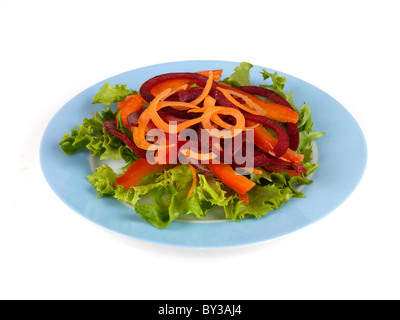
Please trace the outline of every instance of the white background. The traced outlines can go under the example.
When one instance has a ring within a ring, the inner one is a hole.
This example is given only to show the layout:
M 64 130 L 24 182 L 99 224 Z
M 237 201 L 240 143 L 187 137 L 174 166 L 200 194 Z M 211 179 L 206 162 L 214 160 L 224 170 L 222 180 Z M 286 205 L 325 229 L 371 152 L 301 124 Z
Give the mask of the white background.
M 399 112 L 400 65 L 398 1 L 192 1 L 114 1 L 0 0 L 0 80 L 1 122 L 0 299 L 399 299 L 400 235 L 398 198 L 399 162 L 398 124 Z M 102 229 L 84 219 L 67 207 L 47 185 L 40 168 L 38 150 L 44 129 L 55 113 L 71 98 L 91 85 L 118 73 L 157 63 L 196 59 L 246 61 L 291 74 L 324 90 L 346 107 L 359 123 L 367 139 L 369 155 L 367 170 L 360 185 L 346 202 L 324 219 L 302 230 L 272 241 L 238 248 L 197 250 L 162 246 L 125 238 Z

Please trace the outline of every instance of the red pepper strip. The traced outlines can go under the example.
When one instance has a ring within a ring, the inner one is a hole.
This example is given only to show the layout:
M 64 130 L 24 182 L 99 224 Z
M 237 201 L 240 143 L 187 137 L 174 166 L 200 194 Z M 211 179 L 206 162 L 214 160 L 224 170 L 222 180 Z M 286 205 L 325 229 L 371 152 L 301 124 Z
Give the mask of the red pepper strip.
M 245 194 L 257 184 L 244 176 L 236 173 L 231 166 L 226 164 L 221 163 L 219 164 L 207 164 L 208 167 L 219 180 L 235 191 L 239 194 Z
M 118 103 L 117 108 L 120 112 L 120 116 L 124 126 L 128 128 L 129 124 L 127 120 L 128 116 L 133 112 L 134 112 L 138 111 L 142 109 L 142 105 L 146 103 L 146 101 L 138 94 L 139 95 L 134 95 L 126 97 L 126 99 L 121 102 Z
M 195 72 L 203 75 L 204 75 L 208 77 L 209 73 L 209 71 L 212 71 L 214 76 L 214 80 L 220 80 L 220 79 L 222 76 L 223 69 L 219 69 L 215 70 L 211 70 L 199 71 Z
M 248 195 L 246 194 L 238 194 L 240 198 L 241 198 L 243 202 L 248 203 L 249 203 Z
M 284 106 L 292 110 L 294 109 L 289 102 L 284 98 L 278 94 L 271 90 L 265 88 L 254 86 L 243 86 L 236 88 L 248 93 L 264 97 L 273 102 Z M 286 126 L 287 132 L 289 136 L 290 140 L 289 148 L 296 152 L 299 144 L 299 136 L 298 127 L 297 123 L 287 123 Z
M 146 151 L 137 147 L 133 141 L 126 135 L 121 132 L 115 127 L 117 121 L 113 120 L 103 121 L 103 126 L 106 131 L 122 140 L 131 150 L 141 158 L 146 158 Z
M 143 158 L 140 158 L 132 164 L 124 174 L 116 179 L 116 187 L 120 185 L 125 189 L 129 189 L 129 188 L 137 186 L 140 184 L 143 177 L 150 174 L 162 171 L 169 168 L 171 165 L 161 165 L 155 164 L 153 165 L 147 162 L 147 160 Z

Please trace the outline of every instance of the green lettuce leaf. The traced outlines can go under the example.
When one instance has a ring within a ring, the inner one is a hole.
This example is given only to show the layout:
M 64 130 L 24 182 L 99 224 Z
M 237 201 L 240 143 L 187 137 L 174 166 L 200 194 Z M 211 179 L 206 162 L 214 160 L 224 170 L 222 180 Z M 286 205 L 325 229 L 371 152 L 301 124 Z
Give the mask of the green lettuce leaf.
M 96 173 L 88 176 L 87 177 L 89 181 L 96 189 L 99 192 L 98 197 L 103 196 L 113 196 L 115 193 L 115 182 L 117 175 L 108 165 L 104 165 L 96 169 Z
M 109 120 L 114 120 L 118 112 L 107 109 L 95 114 L 92 118 L 85 118 L 82 124 L 78 125 L 78 129 L 72 129 L 70 133 L 65 132 L 64 136 L 59 143 L 60 146 L 66 155 L 70 155 L 78 151 L 78 150 L 86 148 L 93 152 L 94 155 L 99 155 L 101 160 L 110 159 L 117 160 L 122 159 L 129 164 L 133 162 L 137 157 L 128 146 L 127 146 L 118 138 L 108 133 L 103 127 L 103 122 Z
M 117 84 L 114 88 L 110 84 L 110 82 L 107 82 L 100 88 L 98 93 L 94 96 L 92 103 L 94 104 L 99 103 L 101 103 L 109 108 L 112 102 L 113 103 L 120 102 L 124 100 L 127 96 L 131 95 L 135 95 L 139 93 L 135 90 L 127 89 L 127 85 L 121 85 Z
M 234 69 L 234 73 L 229 77 L 221 81 L 222 82 L 227 84 L 233 87 L 246 86 L 252 85 L 250 83 L 250 69 L 254 66 L 251 64 L 246 62 L 242 62 L 239 66 Z
M 270 85 L 263 85 L 263 87 L 278 91 L 283 93 L 283 89 L 286 83 L 286 77 L 282 76 L 279 76 L 277 72 L 274 73 L 274 74 L 267 72 L 264 68 L 261 73 L 263 75 L 263 79 L 266 80 L 270 78 L 271 78 L 272 82 L 272 84 Z
M 225 209 L 227 218 L 236 221 L 242 220 L 246 217 L 251 217 L 260 218 L 264 216 L 272 210 L 277 209 L 284 203 L 288 201 L 293 195 L 289 188 L 283 188 L 281 189 L 273 185 L 261 186 L 257 185 L 247 193 L 249 200 L 248 204 L 244 203 L 237 195 Z
M 305 104 L 304 103 L 300 110 L 299 117 L 298 125 L 300 138 L 299 145 L 297 151 L 299 153 L 304 154 L 303 164 L 310 162 L 312 159 L 312 153 L 313 141 L 321 137 L 326 133 L 322 132 L 313 132 L 313 126 L 314 124 L 311 116 L 311 112 L 310 107 Z M 309 174 L 309 172 L 306 173 Z

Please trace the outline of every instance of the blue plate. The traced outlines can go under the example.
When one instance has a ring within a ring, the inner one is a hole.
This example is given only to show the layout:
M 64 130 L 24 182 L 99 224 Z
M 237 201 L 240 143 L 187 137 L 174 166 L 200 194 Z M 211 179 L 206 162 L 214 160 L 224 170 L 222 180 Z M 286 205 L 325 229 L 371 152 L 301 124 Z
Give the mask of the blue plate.
M 65 132 L 69 132 L 100 107 L 91 103 L 93 97 L 104 83 L 110 81 L 112 85 L 119 84 L 127 84 L 130 89 L 138 89 L 141 83 L 152 77 L 162 73 L 219 69 L 224 69 L 223 78 L 230 75 L 239 63 L 222 61 L 183 61 L 156 65 L 130 71 L 105 80 L 89 88 L 78 95 L 61 108 L 48 125 L 42 139 L 40 151 L 41 164 L 44 175 L 54 192 L 70 207 L 84 217 L 98 225 L 121 235 L 153 243 L 174 246 L 203 248 L 241 246 L 266 241 L 293 232 L 311 224 L 326 216 L 346 200 L 359 183 L 366 167 L 367 157 L 367 149 L 365 139 L 359 126 L 349 112 L 334 99 L 319 89 L 301 80 L 278 71 L 280 75 L 286 76 L 287 82 L 284 90 L 295 94 L 295 103 L 301 106 L 305 100 L 311 108 L 315 131 L 322 131 L 327 133 L 317 141 L 320 166 L 313 177 L 314 183 L 306 186 L 303 190 L 307 198 L 294 198 L 280 208 L 259 219 L 246 219 L 239 222 L 228 221 L 207 223 L 175 221 L 166 229 L 160 230 L 142 219 L 127 206 L 110 197 L 96 197 L 97 193 L 85 177 L 92 173 L 89 162 L 89 152 L 81 151 L 71 156 L 66 156 L 58 145 Z M 264 68 L 255 65 L 251 72 L 251 82 L 256 85 L 262 83 L 262 77 L 259 72 Z M 276 71 L 264 67 L 271 73 Z

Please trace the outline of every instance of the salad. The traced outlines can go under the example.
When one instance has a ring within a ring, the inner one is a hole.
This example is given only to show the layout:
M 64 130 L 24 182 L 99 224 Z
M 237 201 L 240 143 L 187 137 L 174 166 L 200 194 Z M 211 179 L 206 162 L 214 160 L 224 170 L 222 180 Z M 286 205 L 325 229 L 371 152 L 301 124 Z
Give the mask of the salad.
M 313 183 L 308 177 L 319 167 L 312 161 L 313 141 L 325 133 L 313 131 L 313 123 L 309 106 L 305 102 L 299 109 L 294 103 L 294 94 L 283 91 L 287 78 L 262 70 L 261 74 L 264 84 L 254 87 L 250 82 L 251 63 L 242 62 L 229 77 L 221 79 L 223 70 L 211 70 L 195 72 L 178 72 L 159 75 L 144 81 L 137 91 L 119 83 L 113 87 L 108 83 L 103 85 L 93 99 L 93 104 L 102 104 L 103 108 L 65 135 L 58 144 L 67 156 L 83 149 L 91 150 L 92 155 L 100 159 L 123 160 L 125 165 L 116 173 L 108 164 L 100 165 L 93 174 L 86 176 L 100 196 L 112 197 L 134 207 L 134 212 L 157 228 L 165 228 L 176 219 L 188 216 L 203 220 L 215 207 L 223 210 L 225 219 L 236 221 L 249 217 L 261 218 L 271 211 L 277 209 L 294 197 L 306 197 L 297 186 Z

